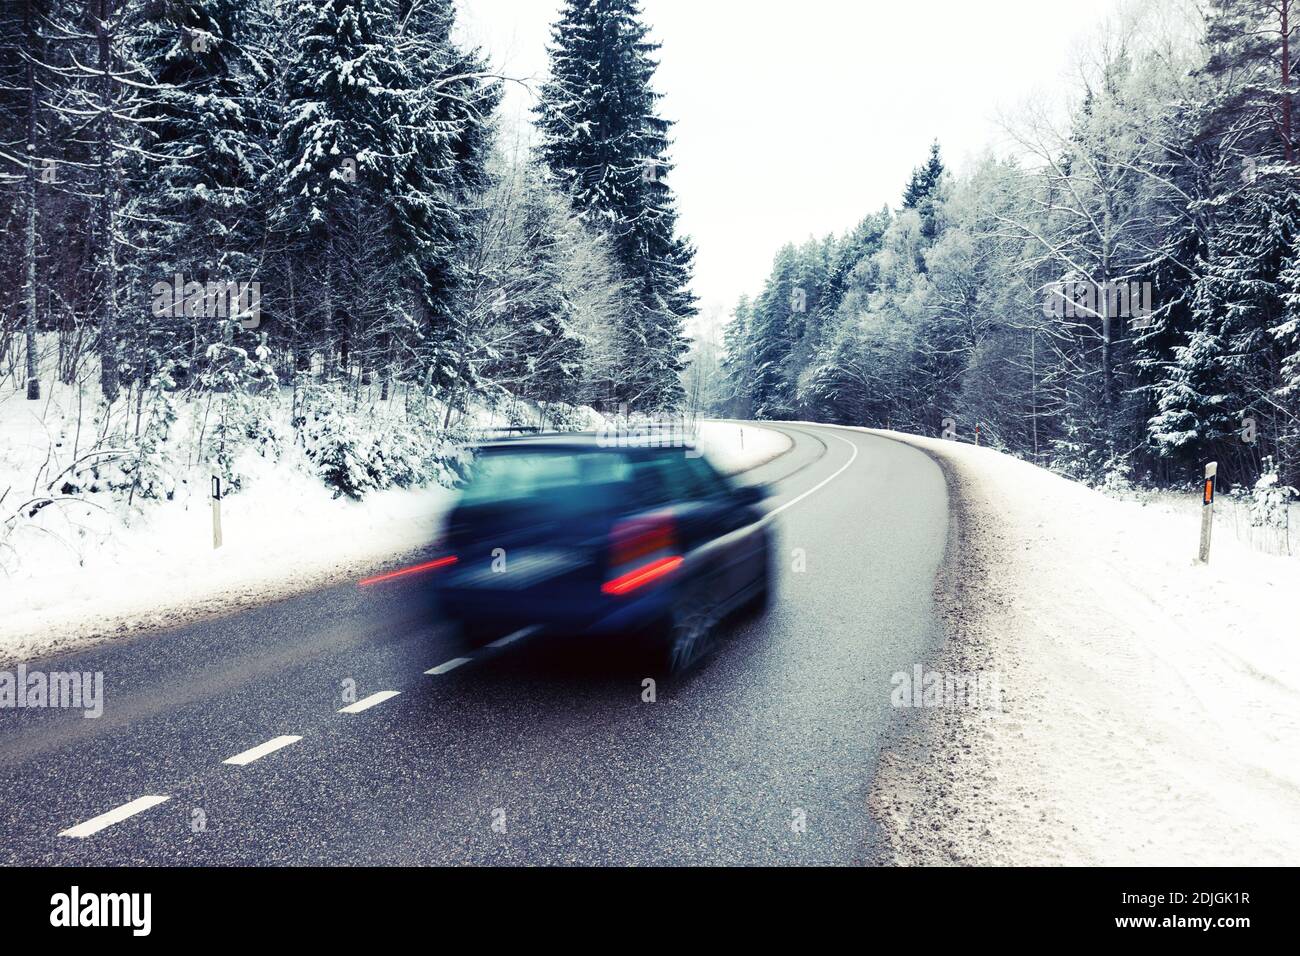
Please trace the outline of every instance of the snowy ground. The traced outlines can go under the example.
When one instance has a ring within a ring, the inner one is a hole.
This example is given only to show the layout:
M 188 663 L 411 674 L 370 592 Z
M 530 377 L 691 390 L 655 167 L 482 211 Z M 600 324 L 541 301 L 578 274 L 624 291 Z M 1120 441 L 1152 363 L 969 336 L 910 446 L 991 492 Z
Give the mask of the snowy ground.
M 309 473 L 253 457 L 247 488 L 222 503 L 223 546 L 213 549 L 211 503 L 207 484 L 181 485 L 172 501 L 151 502 L 128 516 L 88 504 L 66 503 L 45 509 L 39 522 L 13 536 L 0 584 L 0 663 L 8 663 L 158 627 L 169 627 L 372 573 L 397 564 L 433 540 L 454 493 L 441 487 L 373 491 L 360 502 L 332 497 L 329 489 Z M 32 483 L 28 473 L 41 463 L 31 457 L 46 446 L 46 425 L 24 401 L 0 403 L 0 487 Z M 789 440 L 767 429 L 728 424 L 709 422 L 701 427 L 701 447 L 720 468 L 734 472 L 759 465 L 785 450 Z
M 1250 498 L 1231 497 L 1220 488 L 1216 496 L 1215 513 L 1215 540 L 1235 539 L 1250 550 L 1272 555 L 1300 557 L 1300 504 L 1293 501 L 1287 505 L 1288 519 L 1279 526 L 1263 527 L 1252 523 Z M 1181 524 L 1198 522 L 1201 504 L 1199 493 L 1182 493 L 1165 490 L 1133 490 L 1108 494 L 1123 500 L 1134 501 L 1149 509 L 1171 516 Z
M 698 447 L 719 470 L 730 475 L 750 469 L 769 461 L 788 450 L 792 443 L 787 436 L 774 430 L 734 422 L 706 421 L 700 424 Z
M 994 672 L 1002 689 L 1000 711 L 936 708 L 910 724 L 884 758 L 872 799 L 901 863 L 1060 864 L 1295 864 L 1300 854 L 1300 633 L 1294 610 L 1297 559 L 1257 553 L 1227 533 L 1216 535 L 1209 566 L 1195 566 L 1200 508 L 1154 508 L 1115 499 L 986 448 L 880 431 L 931 453 L 949 478 L 953 523 L 944 571 L 936 587 L 936 602 L 950 629 L 940 660 L 925 665 L 947 673 Z

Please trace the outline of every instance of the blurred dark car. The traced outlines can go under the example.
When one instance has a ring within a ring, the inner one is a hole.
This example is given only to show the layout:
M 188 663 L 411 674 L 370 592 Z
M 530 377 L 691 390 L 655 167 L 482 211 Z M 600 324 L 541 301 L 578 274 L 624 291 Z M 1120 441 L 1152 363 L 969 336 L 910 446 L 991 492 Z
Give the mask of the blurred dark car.
M 770 587 L 770 535 L 759 504 L 767 493 L 761 486 L 736 486 L 696 453 L 684 447 L 611 447 L 594 436 L 563 435 L 499 441 L 481 447 L 466 486 L 447 520 L 445 542 L 456 561 L 435 580 L 441 610 L 475 644 L 533 625 L 553 634 L 594 635 L 618 642 L 615 648 L 646 656 L 662 672 L 676 673 L 690 666 L 707 648 L 716 624 L 733 611 L 765 607 Z

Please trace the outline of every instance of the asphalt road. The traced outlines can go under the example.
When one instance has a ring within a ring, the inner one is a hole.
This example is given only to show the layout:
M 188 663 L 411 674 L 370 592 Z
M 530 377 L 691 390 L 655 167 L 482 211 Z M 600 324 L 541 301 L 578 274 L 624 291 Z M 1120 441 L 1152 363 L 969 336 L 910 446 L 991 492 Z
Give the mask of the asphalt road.
M 0 709 L 0 862 L 7 864 L 856 864 L 882 862 L 881 839 L 866 802 L 890 709 L 890 676 L 928 658 L 938 638 L 930 594 L 947 531 L 947 496 L 941 472 L 922 452 L 872 435 L 803 425 L 782 427 L 796 442 L 791 451 L 743 478 L 771 483 L 778 570 L 774 603 L 766 615 L 729 626 L 712 655 L 683 679 L 659 682 L 648 703 L 643 678 L 615 659 L 526 637 L 501 647 L 468 653 L 424 602 L 418 575 L 364 588 L 349 584 L 274 603 L 242 614 L 28 664 L 46 671 L 104 672 L 105 710 L 97 720 L 73 711 Z M 105 826 L 102 816 L 149 795 L 168 799 Z M 284 736 L 301 738 L 240 765 L 226 760 Z M 378 692 L 398 692 L 357 713 L 341 713 L 350 686 L 362 703 Z

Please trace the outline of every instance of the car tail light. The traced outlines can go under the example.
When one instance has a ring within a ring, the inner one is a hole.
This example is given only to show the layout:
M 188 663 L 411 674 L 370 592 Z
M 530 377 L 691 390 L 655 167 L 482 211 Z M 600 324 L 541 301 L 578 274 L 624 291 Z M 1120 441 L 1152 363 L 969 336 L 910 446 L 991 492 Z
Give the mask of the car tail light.
M 670 515 L 651 515 L 624 520 L 615 525 L 610 534 L 610 575 L 602 586 L 602 593 L 614 595 L 625 594 L 661 578 L 682 564 L 683 560 L 677 552 L 675 529 Z

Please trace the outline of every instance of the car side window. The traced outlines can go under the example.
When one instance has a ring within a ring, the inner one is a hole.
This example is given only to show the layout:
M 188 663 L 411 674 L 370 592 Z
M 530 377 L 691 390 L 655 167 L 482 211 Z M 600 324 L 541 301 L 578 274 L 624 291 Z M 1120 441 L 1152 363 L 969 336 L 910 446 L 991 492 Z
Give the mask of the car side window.
M 683 456 L 675 469 L 682 497 L 688 499 L 697 499 L 714 498 L 724 496 L 729 489 L 724 479 L 703 459 Z
M 704 459 L 688 457 L 680 451 L 642 459 L 633 465 L 634 500 L 639 507 L 652 507 L 668 503 L 709 499 L 726 496 L 729 490 L 727 482 Z
M 653 507 L 670 502 L 676 495 L 677 488 L 670 482 L 665 460 L 658 458 L 646 458 L 635 462 L 632 469 L 633 500 L 638 507 Z

